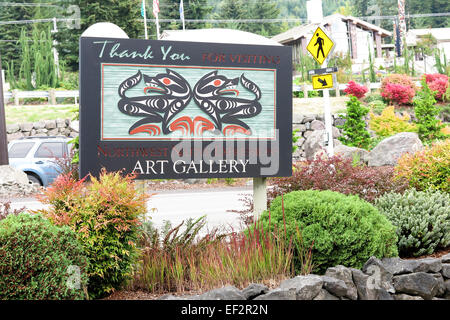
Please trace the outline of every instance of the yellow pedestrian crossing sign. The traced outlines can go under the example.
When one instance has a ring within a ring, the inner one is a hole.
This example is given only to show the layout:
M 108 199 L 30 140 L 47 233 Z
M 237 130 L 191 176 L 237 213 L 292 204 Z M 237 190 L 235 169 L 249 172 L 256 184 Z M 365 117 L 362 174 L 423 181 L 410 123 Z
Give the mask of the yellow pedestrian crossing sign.
M 308 51 L 321 66 L 335 46 L 334 42 L 321 27 L 318 27 L 314 33 L 307 47 Z
M 334 87 L 334 75 L 332 74 L 323 74 L 321 75 L 317 75 L 312 77 L 312 81 L 313 89 L 316 90 L 320 90 L 332 88 Z

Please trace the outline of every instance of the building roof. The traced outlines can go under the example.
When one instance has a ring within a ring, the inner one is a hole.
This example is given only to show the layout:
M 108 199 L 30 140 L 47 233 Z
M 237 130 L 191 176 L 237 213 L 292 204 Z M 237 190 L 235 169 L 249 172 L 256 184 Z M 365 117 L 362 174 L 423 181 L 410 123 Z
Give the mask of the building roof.
M 166 30 L 162 33 L 161 38 L 163 40 L 186 41 L 206 42 L 215 43 L 231 43 L 242 44 L 265 45 L 280 45 L 279 43 L 271 39 L 269 39 L 263 36 L 252 33 L 239 30 L 216 28 L 207 29 L 179 30 Z
M 328 16 L 323 19 L 322 23 L 312 23 L 300 26 L 295 27 L 288 30 L 271 38 L 271 39 L 283 44 L 297 40 L 303 37 L 309 37 L 310 35 L 318 26 L 322 25 L 331 24 L 334 20 L 340 19 L 343 21 L 351 21 L 357 26 L 363 29 L 378 32 L 384 37 L 392 36 L 392 33 L 384 29 L 355 17 L 350 16 L 346 16 L 337 13 L 332 15 Z
M 423 36 L 428 34 L 432 34 L 434 38 L 436 38 L 438 42 L 450 41 L 450 28 L 428 28 L 426 29 L 412 29 L 408 31 L 408 33 L 417 37 Z

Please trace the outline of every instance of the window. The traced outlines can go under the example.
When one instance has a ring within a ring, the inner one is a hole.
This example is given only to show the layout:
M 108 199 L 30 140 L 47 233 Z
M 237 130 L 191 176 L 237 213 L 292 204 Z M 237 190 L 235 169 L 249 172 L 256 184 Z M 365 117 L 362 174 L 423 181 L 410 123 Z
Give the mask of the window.
M 41 145 L 36 152 L 35 155 L 36 158 L 61 158 L 63 155 L 63 143 L 59 142 L 50 142 L 46 143 L 42 143 Z
M 33 146 L 34 144 L 34 142 L 28 142 L 26 143 L 15 143 L 15 144 L 11 146 L 10 150 L 8 152 L 9 157 L 12 158 L 25 158 L 28 153 Z

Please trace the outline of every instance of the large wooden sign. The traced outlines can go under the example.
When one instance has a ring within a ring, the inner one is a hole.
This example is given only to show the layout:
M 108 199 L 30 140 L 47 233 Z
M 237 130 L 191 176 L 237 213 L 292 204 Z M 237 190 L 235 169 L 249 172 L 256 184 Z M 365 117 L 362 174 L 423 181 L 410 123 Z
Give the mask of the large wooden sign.
M 292 174 L 292 80 L 291 51 L 289 47 L 140 40 L 130 39 L 89 38 L 80 39 L 80 168 L 82 177 L 89 173 L 96 175 L 102 167 L 112 171 L 123 170 L 128 173 L 135 173 L 142 179 L 180 178 L 288 176 Z

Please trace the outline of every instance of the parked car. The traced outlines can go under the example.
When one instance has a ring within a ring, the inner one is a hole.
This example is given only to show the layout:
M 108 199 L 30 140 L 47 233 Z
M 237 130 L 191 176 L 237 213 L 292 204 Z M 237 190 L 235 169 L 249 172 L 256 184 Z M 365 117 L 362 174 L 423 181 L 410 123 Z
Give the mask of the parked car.
M 64 157 L 70 154 L 71 146 L 68 142 L 72 139 L 62 136 L 46 136 L 44 137 L 26 137 L 11 141 L 8 145 L 9 162 L 11 166 L 20 170 L 26 173 L 30 181 L 45 187 L 52 183 L 55 178 L 61 173 L 62 169 L 56 160 Z

